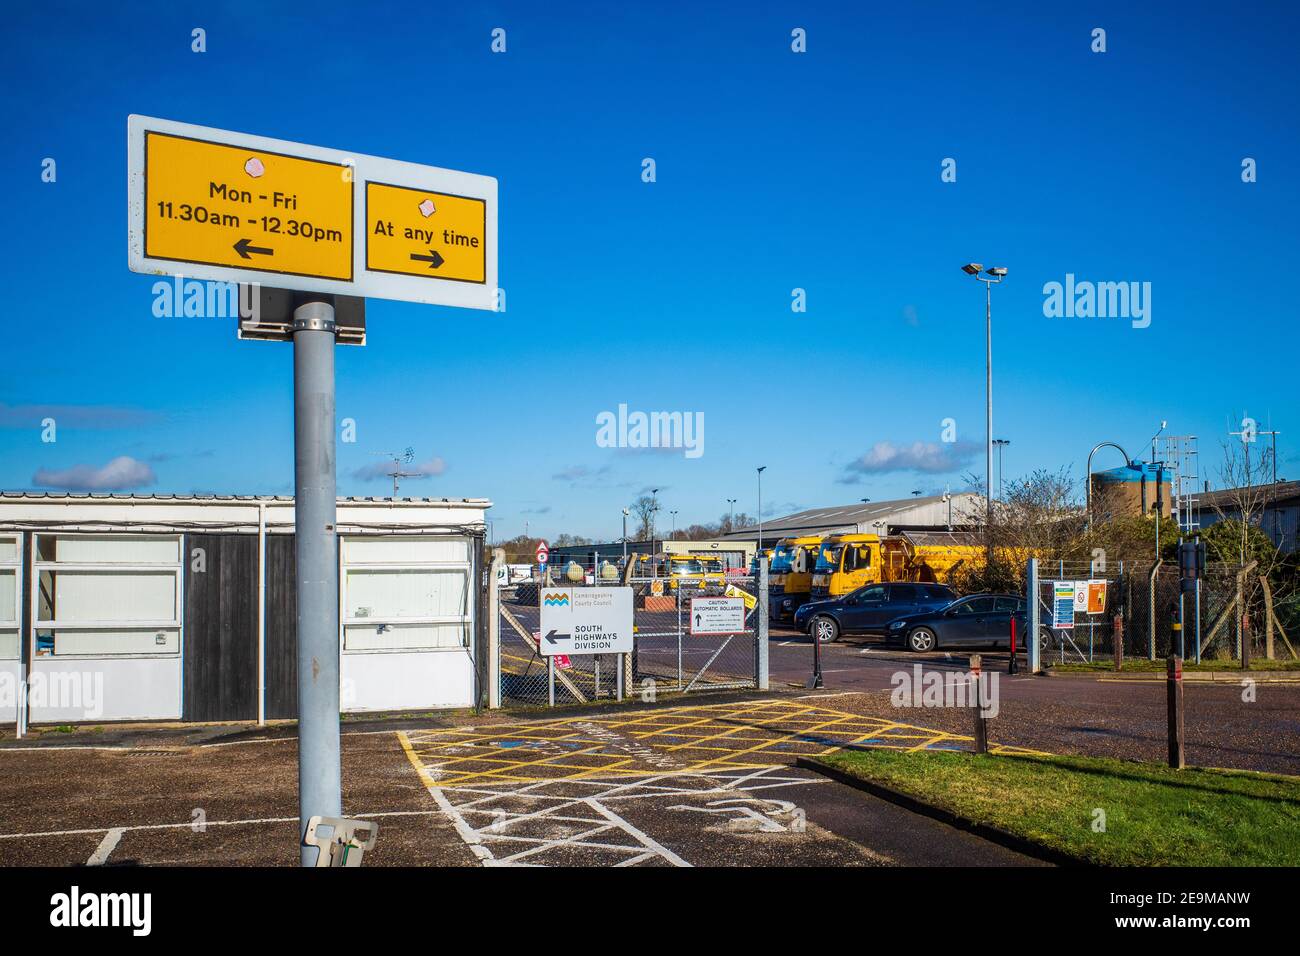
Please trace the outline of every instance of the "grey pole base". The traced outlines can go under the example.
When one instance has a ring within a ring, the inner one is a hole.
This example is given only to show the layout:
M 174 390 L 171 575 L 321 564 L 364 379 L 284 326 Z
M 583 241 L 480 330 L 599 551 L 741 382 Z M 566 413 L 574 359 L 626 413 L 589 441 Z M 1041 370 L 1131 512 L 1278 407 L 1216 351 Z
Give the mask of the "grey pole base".
M 305 841 L 309 821 L 315 816 L 341 818 L 339 624 L 336 516 L 334 306 L 326 302 L 306 302 L 295 309 L 293 322 L 295 498 L 300 834 Z M 301 845 L 301 866 L 315 867 L 320 850 L 317 846 Z

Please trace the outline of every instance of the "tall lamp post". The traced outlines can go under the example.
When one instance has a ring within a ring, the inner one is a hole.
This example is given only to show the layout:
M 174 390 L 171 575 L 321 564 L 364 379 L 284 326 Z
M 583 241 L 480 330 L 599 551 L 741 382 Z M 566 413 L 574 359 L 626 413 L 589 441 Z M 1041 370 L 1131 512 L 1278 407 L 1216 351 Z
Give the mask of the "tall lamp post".
M 729 521 L 728 525 L 729 531 L 735 531 L 734 520 L 734 506 L 739 499 L 729 498 L 725 499 L 729 505 Z
M 622 534 L 623 556 L 623 564 L 626 570 L 628 554 L 627 520 L 631 511 L 627 508 L 622 508 Z
M 992 422 L 992 372 L 991 329 L 991 285 L 999 283 L 1006 277 L 1008 270 L 1004 267 L 991 267 L 986 270 L 980 263 L 968 263 L 961 268 L 967 274 L 984 283 L 986 287 L 986 566 L 991 568 L 993 555 L 991 522 L 992 460 L 993 439 Z
M 763 523 L 762 500 L 762 492 L 761 477 L 767 466 L 759 466 L 757 469 L 758 495 L 758 520 L 759 524 L 758 549 L 761 553 L 763 546 Z
M 655 532 L 656 516 L 658 508 L 657 499 L 657 488 L 652 489 L 652 504 L 650 520 L 651 542 L 651 551 L 652 565 L 655 552 Z
M 672 530 L 670 536 L 670 540 L 675 540 L 675 527 L 676 515 L 678 514 L 678 510 L 671 510 L 670 514 L 672 517 Z
M 998 478 L 999 498 L 1002 499 L 1003 495 L 1003 449 L 1010 444 L 1010 440 L 1002 439 L 994 439 L 992 443 L 998 447 Z

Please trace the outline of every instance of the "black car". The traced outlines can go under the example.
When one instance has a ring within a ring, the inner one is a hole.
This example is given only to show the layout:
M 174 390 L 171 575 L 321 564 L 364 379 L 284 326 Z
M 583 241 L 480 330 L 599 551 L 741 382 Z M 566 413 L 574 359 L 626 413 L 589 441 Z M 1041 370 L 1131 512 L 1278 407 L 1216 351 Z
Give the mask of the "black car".
M 1006 594 L 978 594 L 959 599 L 940 609 L 906 615 L 892 621 L 885 632 L 887 645 L 904 646 L 913 651 L 922 652 L 946 647 L 967 646 L 1008 647 L 1010 640 L 1010 623 L 1013 616 L 1017 619 L 1018 646 L 1024 647 L 1024 630 L 1026 619 L 1026 600 L 1021 596 Z
M 843 634 L 886 634 L 890 622 L 901 616 L 928 612 L 951 604 L 958 595 L 946 585 L 925 583 L 885 583 L 866 585 L 842 597 L 805 603 L 796 610 L 794 621 L 797 628 L 814 636 L 823 643 L 838 640 Z

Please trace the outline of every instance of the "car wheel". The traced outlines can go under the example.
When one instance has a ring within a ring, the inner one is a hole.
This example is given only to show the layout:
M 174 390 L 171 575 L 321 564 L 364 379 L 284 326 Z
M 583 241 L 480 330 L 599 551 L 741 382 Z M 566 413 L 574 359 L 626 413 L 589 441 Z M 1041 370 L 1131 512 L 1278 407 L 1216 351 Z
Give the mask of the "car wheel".
M 833 618 L 826 616 L 819 616 L 814 619 L 810 630 L 815 639 L 822 643 L 830 643 L 838 640 L 840 636 L 839 624 Z
M 935 633 L 930 629 L 923 626 L 914 630 L 908 635 L 907 642 L 909 648 L 915 652 L 925 652 L 933 650 L 937 647 L 937 639 Z

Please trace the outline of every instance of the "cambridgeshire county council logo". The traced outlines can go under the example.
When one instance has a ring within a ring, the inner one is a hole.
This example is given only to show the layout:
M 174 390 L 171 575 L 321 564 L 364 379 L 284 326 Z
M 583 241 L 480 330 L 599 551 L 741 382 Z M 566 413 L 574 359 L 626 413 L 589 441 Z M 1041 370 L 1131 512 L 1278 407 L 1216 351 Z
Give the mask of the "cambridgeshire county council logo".
M 544 606 L 569 606 L 570 602 L 569 595 L 564 593 L 545 593 L 543 601 Z

